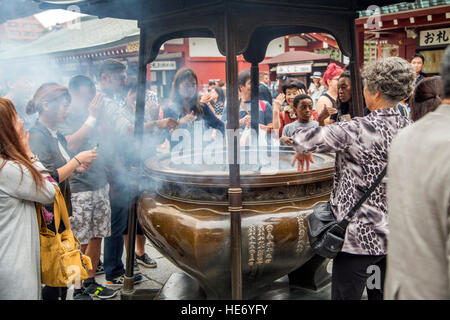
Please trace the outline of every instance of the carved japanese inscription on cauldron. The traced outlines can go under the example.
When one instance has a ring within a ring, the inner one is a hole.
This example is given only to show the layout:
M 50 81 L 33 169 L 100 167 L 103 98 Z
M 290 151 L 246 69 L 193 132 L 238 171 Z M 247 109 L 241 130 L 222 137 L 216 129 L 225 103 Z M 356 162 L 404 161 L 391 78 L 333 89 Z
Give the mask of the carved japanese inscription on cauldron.
M 138 206 L 138 216 L 145 234 L 159 251 L 181 269 L 197 280 L 209 299 L 231 299 L 231 260 L 230 237 L 230 218 L 227 205 L 228 172 L 218 172 L 206 167 L 204 171 L 190 173 L 172 168 L 169 155 L 146 161 L 147 171 L 156 187 L 152 192 L 144 193 L 140 199 Z M 319 201 L 327 201 L 332 187 L 334 156 L 329 154 L 317 154 L 310 172 L 300 175 L 295 170 L 283 169 L 279 173 L 271 175 L 241 171 L 241 184 L 243 188 L 243 208 L 241 212 L 243 292 L 245 298 L 251 298 L 262 288 L 283 276 L 299 268 L 313 257 L 313 253 L 308 243 L 305 218 L 311 211 L 312 206 Z M 284 151 L 283 157 L 290 162 L 293 152 Z

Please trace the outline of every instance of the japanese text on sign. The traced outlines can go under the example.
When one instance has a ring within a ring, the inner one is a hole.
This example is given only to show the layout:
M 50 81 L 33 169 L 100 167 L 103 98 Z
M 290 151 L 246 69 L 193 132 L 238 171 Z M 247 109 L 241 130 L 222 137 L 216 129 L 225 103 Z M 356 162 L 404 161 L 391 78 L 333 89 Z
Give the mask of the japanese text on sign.
M 176 62 L 174 61 L 155 61 L 150 64 L 150 69 L 154 71 L 159 70 L 176 70 Z
M 450 28 L 445 28 L 441 29 L 437 29 L 420 31 L 420 46 L 428 46 L 443 45 L 450 44 Z
M 304 73 L 311 73 L 312 67 L 311 69 L 312 65 L 310 64 L 297 64 L 295 65 L 283 65 L 277 66 L 277 74 L 283 74 Z

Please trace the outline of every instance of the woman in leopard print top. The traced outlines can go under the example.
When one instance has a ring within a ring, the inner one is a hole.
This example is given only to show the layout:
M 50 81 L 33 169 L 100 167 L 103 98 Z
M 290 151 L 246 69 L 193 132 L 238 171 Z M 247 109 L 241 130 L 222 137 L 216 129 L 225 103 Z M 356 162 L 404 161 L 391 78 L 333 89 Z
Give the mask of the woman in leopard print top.
M 409 96 L 413 88 L 414 72 L 409 63 L 401 58 L 393 57 L 379 60 L 364 69 L 364 95 L 368 108 L 372 111 L 368 116 L 355 118 L 350 121 L 335 123 L 328 126 L 309 129 L 298 129 L 293 136 L 293 144 L 297 153 L 296 157 L 301 159 L 305 153 L 317 152 L 336 152 L 334 186 L 330 200 L 332 210 L 339 222 L 363 195 L 381 172 L 387 163 L 387 154 L 390 143 L 399 130 L 411 122 L 395 108 L 399 101 Z M 381 183 L 364 203 L 352 219 L 348 227 L 343 248 L 333 262 L 332 290 L 332 299 L 360 299 L 366 284 L 366 280 L 371 274 L 365 273 L 369 265 L 379 265 L 384 283 L 385 255 L 386 255 L 388 226 L 385 184 Z M 369 298 L 382 298 L 382 290 L 368 290 Z

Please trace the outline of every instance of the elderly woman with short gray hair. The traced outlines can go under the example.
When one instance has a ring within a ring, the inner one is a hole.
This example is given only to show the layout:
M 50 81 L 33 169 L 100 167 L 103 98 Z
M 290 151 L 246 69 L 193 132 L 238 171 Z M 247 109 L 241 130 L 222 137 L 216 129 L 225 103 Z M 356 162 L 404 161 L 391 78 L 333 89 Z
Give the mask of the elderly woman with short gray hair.
M 393 57 L 379 60 L 366 66 L 363 73 L 364 85 L 364 95 L 367 106 L 371 113 L 364 117 L 356 117 L 349 121 L 335 123 L 328 126 L 306 129 L 298 129 L 293 136 L 292 143 L 296 151 L 295 160 L 299 160 L 299 169 L 303 167 L 303 161 L 311 158 L 310 152 L 336 152 L 334 185 L 330 200 L 330 207 L 337 220 L 341 221 L 362 197 L 386 166 L 388 148 L 393 138 L 399 130 L 409 124 L 410 120 L 402 116 L 396 106 L 398 102 L 410 96 L 415 76 L 412 66 L 404 59 Z M 346 233 L 343 247 L 333 261 L 332 282 L 332 299 L 361 299 L 366 284 L 370 281 L 367 291 L 369 299 L 382 299 L 386 260 L 388 224 L 385 184 L 380 183 L 358 210 L 350 221 Z M 376 278 L 368 278 L 375 273 Z M 368 268 L 370 266 L 376 266 L 379 268 Z

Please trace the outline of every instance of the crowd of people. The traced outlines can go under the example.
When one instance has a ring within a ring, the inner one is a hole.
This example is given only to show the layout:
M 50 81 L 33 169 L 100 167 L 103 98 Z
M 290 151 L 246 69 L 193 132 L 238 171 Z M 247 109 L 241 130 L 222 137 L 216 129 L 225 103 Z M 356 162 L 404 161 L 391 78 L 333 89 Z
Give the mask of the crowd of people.
M 350 71 L 331 63 L 323 74 L 314 71 L 309 88 L 300 80 L 280 75 L 276 92 L 271 89 L 268 73 L 260 73 L 259 98 L 259 127 L 262 134 L 277 134 L 282 145 L 293 146 L 299 172 L 308 171 L 313 152 L 336 152 L 334 184 L 330 200 L 332 212 L 341 220 L 388 165 L 388 184 L 382 183 L 366 201 L 349 224 L 343 249 L 333 261 L 332 299 L 360 299 L 366 286 L 368 265 L 376 265 L 381 269 L 383 285 L 387 269 L 385 298 L 449 298 L 448 220 L 450 193 L 449 141 L 448 126 L 450 118 L 450 48 L 444 55 L 442 77 L 424 78 L 421 72 L 424 56 L 414 55 L 411 63 L 401 58 L 385 58 L 365 66 L 362 76 L 365 117 L 354 115 Z M 41 288 L 39 268 L 39 240 L 35 203 L 43 203 L 47 226 L 57 233 L 65 229 L 64 223 L 55 231 L 53 216 L 54 187 L 61 189 L 70 217 L 70 227 L 81 244 L 81 251 L 90 257 L 93 266 L 81 286 L 75 287 L 73 299 L 113 298 L 124 281 L 123 249 L 127 247 L 128 215 L 130 204 L 130 173 L 138 155 L 134 137 L 137 85 L 136 76 L 127 76 L 125 64 L 112 59 L 102 62 L 97 83 L 85 75 L 73 76 L 67 86 L 57 83 L 44 83 L 28 98 L 15 86 L 0 100 L 0 281 L 0 299 L 66 299 L 67 288 L 45 286 Z M 217 132 L 224 136 L 227 125 L 226 89 L 223 81 L 210 83 L 207 92 L 200 93 L 198 80 L 194 70 L 182 68 L 175 74 L 169 104 L 160 104 L 154 91 L 146 90 L 142 157 L 147 158 L 157 153 L 158 146 L 169 141 L 171 150 L 184 139 L 171 139 L 175 129 L 186 129 L 195 140 L 194 125 L 200 122 L 214 133 L 205 142 L 214 143 Z M 239 126 L 242 131 L 251 126 L 251 75 L 249 69 L 239 72 Z M 138 263 L 146 267 L 156 267 L 156 262 L 145 253 L 145 237 L 138 223 L 134 284 L 143 280 Z M 383 299 L 383 288 L 367 288 L 369 299 Z M 424 268 L 431 269 L 436 281 L 419 274 Z M 414 280 L 431 290 L 414 291 Z M 105 272 L 105 285 L 97 283 L 95 276 Z M 102 241 L 105 255 L 100 260 Z M 409 264 L 416 266 L 410 272 Z
M 63 194 L 70 218 L 70 227 L 81 244 L 81 251 L 90 257 L 93 266 L 82 286 L 74 289 L 73 300 L 88 300 L 95 296 L 102 299 L 113 298 L 117 292 L 113 290 L 123 285 L 125 271 L 122 260 L 124 237 L 127 233 L 129 205 L 129 191 L 128 174 L 133 158 L 133 136 L 136 87 L 136 79 L 127 78 L 125 65 L 119 61 L 107 60 L 100 66 L 98 86 L 88 76 L 80 75 L 71 78 L 67 87 L 56 83 L 44 83 L 36 91 L 23 108 L 14 108 L 13 101 L 6 98 L 0 98 L 0 110 L 2 121 L 9 121 L 2 126 L 1 155 L 3 162 L 0 176 L 2 180 L 1 193 L 2 214 L 0 228 L 4 240 L 0 252 L 1 269 L 0 274 L 1 283 L 0 297 L 4 299 L 42 299 L 47 300 L 66 299 L 67 288 L 46 286 L 41 290 L 29 291 L 30 285 L 16 285 L 18 280 L 33 278 L 33 282 L 40 288 L 39 261 L 39 239 L 34 231 L 37 226 L 36 212 L 33 218 L 30 211 L 34 210 L 34 202 L 43 203 L 46 222 L 51 230 L 61 233 L 65 228 L 64 223 L 55 231 L 51 195 L 48 184 L 57 185 Z M 136 244 L 135 283 L 144 281 L 138 265 L 155 268 L 157 263 L 145 253 L 145 238 L 139 226 Z M 22 237 L 19 243 L 27 242 L 27 250 L 20 250 L 10 243 L 18 235 L 17 230 L 24 228 L 32 233 Z M 146 129 L 149 133 L 158 128 L 167 128 L 172 122 L 164 120 L 146 121 Z M 148 113 L 145 118 L 150 119 L 157 103 L 153 94 L 149 92 L 147 96 Z M 34 117 L 35 122 L 24 131 L 24 120 L 25 116 Z M 98 284 L 94 277 L 105 272 L 106 285 Z M 20 191 L 19 195 L 9 192 L 5 187 L 13 187 L 11 179 Z M 104 242 L 104 262 L 100 260 L 102 242 Z M 14 219 L 3 214 L 3 210 L 10 211 Z M 19 204 L 12 205 L 10 197 L 15 197 Z M 30 275 L 30 266 L 34 268 L 34 273 Z

